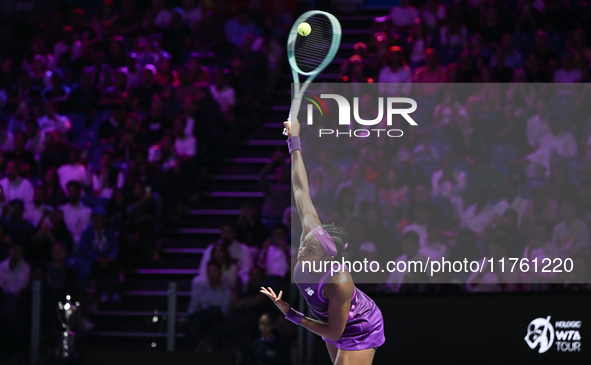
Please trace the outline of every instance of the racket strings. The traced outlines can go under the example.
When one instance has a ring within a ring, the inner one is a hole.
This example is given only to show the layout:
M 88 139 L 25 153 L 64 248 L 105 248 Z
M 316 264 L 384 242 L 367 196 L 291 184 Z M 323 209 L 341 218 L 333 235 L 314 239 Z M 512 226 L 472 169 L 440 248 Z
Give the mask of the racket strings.
M 298 35 L 295 41 L 295 50 L 294 54 L 296 63 L 301 71 L 306 72 L 310 72 L 318 68 L 326 58 L 331 48 L 333 36 L 333 28 L 329 19 L 323 15 L 314 15 L 305 20 L 311 27 L 311 33 L 307 36 Z

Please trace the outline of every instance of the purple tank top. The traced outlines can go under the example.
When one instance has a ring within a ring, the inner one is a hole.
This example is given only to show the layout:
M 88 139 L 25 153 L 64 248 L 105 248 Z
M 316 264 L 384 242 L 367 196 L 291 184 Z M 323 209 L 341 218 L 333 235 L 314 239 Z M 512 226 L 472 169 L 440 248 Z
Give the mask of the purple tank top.
M 328 309 L 328 301 L 323 294 L 324 285 L 332 278 L 330 270 L 324 273 L 319 273 L 314 275 L 302 270 L 302 267 L 298 261 L 294 268 L 294 280 L 316 319 L 326 321 L 328 317 L 327 315 Z M 349 319 L 362 315 L 368 311 L 372 305 L 375 306 L 372 300 L 355 287 L 353 295 L 351 299 L 351 307 L 349 313 Z

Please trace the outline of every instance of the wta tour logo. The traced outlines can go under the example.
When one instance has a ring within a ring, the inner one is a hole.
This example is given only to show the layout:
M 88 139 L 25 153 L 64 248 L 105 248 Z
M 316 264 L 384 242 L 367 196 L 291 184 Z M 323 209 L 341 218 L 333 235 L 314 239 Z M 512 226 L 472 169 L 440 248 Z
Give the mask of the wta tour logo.
M 527 334 L 524 339 L 528 345 L 532 350 L 539 346 L 538 353 L 546 353 L 555 342 L 557 352 L 581 352 L 581 338 L 579 330 L 581 326 L 581 321 L 556 321 L 554 327 L 550 321 L 551 315 L 546 318 L 539 318 L 535 319 L 528 324 Z
M 329 115 L 326 106 L 322 99 L 331 99 L 337 102 L 339 115 L 338 114 L 339 126 L 347 126 L 347 129 L 343 131 L 336 129 L 328 129 L 324 128 L 319 130 L 319 137 L 332 135 L 336 137 L 343 136 L 367 138 L 365 137 L 375 136 L 379 137 L 383 135 L 390 137 L 402 137 L 403 131 L 399 129 L 384 129 L 380 128 L 366 129 L 350 129 L 352 119 L 361 126 L 375 126 L 383 121 L 385 113 L 388 127 L 392 125 L 393 115 L 399 115 L 412 126 L 418 125 L 409 114 L 413 113 L 417 108 L 417 104 L 414 99 L 403 97 L 378 97 L 377 104 L 377 114 L 374 119 L 362 119 L 360 116 L 359 97 L 353 97 L 353 115 L 351 115 L 351 106 L 348 100 L 341 95 L 335 94 L 321 94 L 320 97 L 309 93 L 304 94 L 312 97 L 306 97 L 305 99 L 311 102 L 307 108 L 307 125 L 313 125 L 313 106 L 314 104 L 322 116 Z M 396 105 L 411 105 L 406 108 L 393 107 Z

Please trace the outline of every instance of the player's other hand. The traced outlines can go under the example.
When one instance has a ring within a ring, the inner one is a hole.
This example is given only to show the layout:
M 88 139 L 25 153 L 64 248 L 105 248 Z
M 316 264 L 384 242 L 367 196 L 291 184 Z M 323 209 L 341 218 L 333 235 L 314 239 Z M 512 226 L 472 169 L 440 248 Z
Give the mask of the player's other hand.
M 280 309 L 284 316 L 288 313 L 291 308 L 289 304 L 281 300 L 282 295 L 282 291 L 280 291 L 279 295 L 276 295 L 271 287 L 266 288 L 262 287 L 261 288 L 260 292 L 264 294 L 271 299 L 276 306 Z
M 299 136 L 300 132 L 300 125 L 298 120 L 297 119 L 294 121 L 290 122 L 288 121 L 284 122 L 284 129 L 283 134 L 289 136 L 287 137 L 295 136 Z

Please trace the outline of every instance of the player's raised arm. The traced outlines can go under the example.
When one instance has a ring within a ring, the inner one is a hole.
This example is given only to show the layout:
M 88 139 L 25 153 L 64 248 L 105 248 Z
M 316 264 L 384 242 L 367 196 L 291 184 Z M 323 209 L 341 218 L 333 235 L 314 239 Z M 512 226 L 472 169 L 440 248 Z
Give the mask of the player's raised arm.
M 288 137 L 289 135 L 288 143 L 291 155 L 291 174 L 292 186 L 298 212 L 302 225 L 302 240 L 307 234 L 307 233 L 320 224 L 317 212 L 313 204 L 311 199 L 307 176 L 301 150 L 299 137 L 300 131 L 300 126 L 299 121 L 295 120 L 294 122 L 284 122 Z

